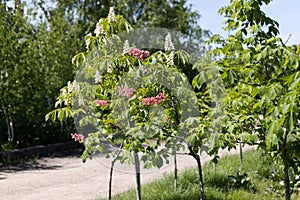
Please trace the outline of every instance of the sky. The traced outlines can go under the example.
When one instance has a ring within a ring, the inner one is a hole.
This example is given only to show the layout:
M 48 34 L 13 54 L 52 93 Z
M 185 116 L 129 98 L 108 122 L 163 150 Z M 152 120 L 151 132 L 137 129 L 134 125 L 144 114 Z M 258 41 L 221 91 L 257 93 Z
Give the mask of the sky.
M 280 24 L 279 28 L 280 36 L 285 42 L 288 38 L 291 33 L 291 36 L 287 44 L 289 45 L 296 44 L 300 44 L 300 0 L 273 0 L 268 6 L 264 6 L 262 9 L 267 15 L 276 21 Z M 202 17 L 200 19 L 200 24 L 202 28 L 211 30 L 214 34 L 218 33 L 224 36 L 228 33 L 222 30 L 224 18 L 218 14 L 218 10 L 223 6 L 228 5 L 229 0 L 188 0 L 188 3 L 192 4 L 195 9 L 199 12 Z
M 275 20 L 280 24 L 279 28 L 280 32 L 280 36 L 284 42 L 288 40 L 287 45 L 300 44 L 300 0 L 273 0 L 269 5 L 262 8 L 265 13 L 270 17 Z M 202 17 L 200 19 L 200 24 L 203 29 L 209 29 L 212 33 L 217 34 L 217 33 L 226 36 L 228 33 L 222 30 L 224 18 L 218 14 L 218 10 L 223 6 L 228 5 L 230 0 L 188 0 L 187 2 L 193 5 L 194 9 L 198 11 Z M 9 3 L 13 4 L 14 0 L 10 0 Z M 289 39 L 289 34 L 291 36 Z

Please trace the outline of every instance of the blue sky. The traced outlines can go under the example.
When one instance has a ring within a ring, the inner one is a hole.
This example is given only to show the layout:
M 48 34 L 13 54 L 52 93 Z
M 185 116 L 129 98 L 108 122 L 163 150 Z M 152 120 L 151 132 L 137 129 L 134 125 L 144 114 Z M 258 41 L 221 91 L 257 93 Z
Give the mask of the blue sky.
M 263 9 L 267 15 L 279 22 L 280 26 L 280 35 L 284 42 L 288 39 L 290 34 L 292 35 L 287 44 L 289 45 L 296 44 L 300 44 L 300 0 L 273 0 L 268 6 L 264 6 Z M 223 6 L 228 4 L 230 0 L 188 0 L 188 3 L 192 4 L 197 11 L 201 14 L 200 24 L 202 28 L 211 30 L 214 33 L 218 33 L 224 36 L 228 33 L 222 30 L 224 18 L 218 14 L 218 10 Z M 13 4 L 13 0 L 10 0 L 9 3 Z M 25 0 L 23 1 L 29 1 Z
M 264 6 L 263 9 L 266 13 L 268 17 L 269 16 L 280 24 L 280 36 L 282 37 L 283 41 L 287 40 L 290 34 L 292 35 L 287 44 L 289 45 L 296 44 L 300 44 L 300 0 L 272 0 L 274 1 L 267 6 Z M 227 33 L 221 29 L 224 18 L 217 13 L 219 8 L 229 3 L 229 0 L 188 0 L 188 4 L 189 3 L 193 4 L 195 9 L 201 14 L 200 24 L 202 28 L 211 30 L 214 33 L 218 33 L 226 37 Z

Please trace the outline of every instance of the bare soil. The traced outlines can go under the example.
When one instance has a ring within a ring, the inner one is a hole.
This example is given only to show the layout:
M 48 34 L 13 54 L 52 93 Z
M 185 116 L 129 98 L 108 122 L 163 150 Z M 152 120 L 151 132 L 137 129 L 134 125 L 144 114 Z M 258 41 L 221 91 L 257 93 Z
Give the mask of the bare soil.
M 88 160 L 85 164 L 81 162 L 80 155 L 77 153 L 74 155 L 63 157 L 43 158 L 20 165 L 12 166 L 4 168 L 0 168 L 0 200 L 59 200 L 63 199 L 68 200 L 84 200 L 95 199 L 101 197 L 107 197 L 108 193 L 108 189 L 109 173 L 110 169 L 108 163 L 104 163 L 99 159 Z M 117 165 L 113 178 L 113 193 L 116 194 L 135 187 L 135 175 L 129 166 L 121 166 Z M 171 173 L 175 165 L 171 164 L 158 170 L 154 169 L 147 171 L 143 171 L 141 177 L 143 184 L 150 182 L 163 177 L 167 173 Z M 196 166 L 196 162 L 192 157 L 184 155 L 179 157 L 178 165 L 179 171 L 186 168 Z M 229 152 L 224 150 L 219 154 L 222 156 L 229 154 L 238 154 L 237 150 Z M 211 159 L 207 156 L 202 156 L 202 165 Z

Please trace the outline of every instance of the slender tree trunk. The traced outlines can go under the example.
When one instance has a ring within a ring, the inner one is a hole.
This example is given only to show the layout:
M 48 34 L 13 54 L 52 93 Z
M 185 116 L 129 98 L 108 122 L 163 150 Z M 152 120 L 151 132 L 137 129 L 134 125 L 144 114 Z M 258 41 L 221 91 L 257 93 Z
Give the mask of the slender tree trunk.
M 214 161 L 213 163 L 213 169 L 215 173 L 216 171 L 217 165 Z M 217 154 L 213 155 L 216 156 L 216 155 Z
M 200 156 L 196 159 L 197 161 L 198 171 L 200 183 L 199 185 L 200 191 L 200 199 L 203 200 L 205 199 L 204 190 L 203 178 L 202 173 L 202 168 L 201 163 Z
M 138 153 L 133 152 L 135 153 L 133 153 L 135 167 L 136 179 L 136 198 L 137 200 L 141 200 L 141 186 L 140 169 L 140 162 L 139 158 Z M 130 128 L 134 127 L 133 126 L 133 122 L 130 119 L 130 117 L 128 114 L 128 121 L 127 121 Z
M 286 200 L 290 200 L 291 198 L 290 184 L 289 171 L 289 166 L 285 161 L 289 156 L 287 152 L 286 146 L 287 144 L 288 132 L 289 131 L 285 130 L 283 143 L 282 146 L 282 157 L 284 165 L 284 178 L 285 188 L 285 192 Z
M 137 200 L 141 200 L 141 186 L 140 171 L 140 164 L 139 157 L 137 153 L 134 153 L 134 161 L 135 165 L 136 179 L 136 198 Z
M 109 186 L 109 200 L 113 199 L 112 198 L 112 181 L 113 175 L 114 165 L 118 158 L 120 154 L 123 147 L 124 141 L 125 140 L 123 140 L 119 148 L 115 158 L 112 160 L 111 165 L 110 173 Z
M 11 131 L 10 126 L 10 122 L 6 117 L 6 121 L 5 119 L 7 125 L 8 137 L 8 141 L 12 141 L 11 138 Z
M 197 163 L 199 178 L 199 184 L 200 196 L 200 200 L 204 200 L 205 198 L 204 186 L 202 172 L 201 160 L 199 155 L 193 151 L 192 147 L 188 147 L 191 154 L 193 156 Z
M 243 155 L 242 142 L 242 137 L 240 143 L 239 141 L 240 155 L 240 163 L 242 167 L 243 164 Z
M 284 176 L 285 188 L 285 194 L 286 200 L 290 200 L 291 198 L 290 183 L 289 173 L 289 169 L 287 168 L 285 168 Z
M 8 130 L 8 140 L 9 142 L 13 142 L 15 138 L 15 135 L 14 122 L 13 118 L 10 116 L 9 115 L 6 119 L 7 126 Z
M 113 171 L 115 162 L 115 158 L 111 163 L 110 173 L 109 184 L 109 200 L 113 199 L 112 198 L 112 183 Z
M 176 152 L 175 150 L 174 157 L 174 190 L 177 191 L 178 181 L 178 174 L 177 161 L 177 157 Z
M 15 135 L 14 126 L 14 122 L 12 118 L 10 116 L 9 119 L 9 130 L 10 128 L 9 135 L 9 141 L 12 141 L 10 142 L 14 141 Z

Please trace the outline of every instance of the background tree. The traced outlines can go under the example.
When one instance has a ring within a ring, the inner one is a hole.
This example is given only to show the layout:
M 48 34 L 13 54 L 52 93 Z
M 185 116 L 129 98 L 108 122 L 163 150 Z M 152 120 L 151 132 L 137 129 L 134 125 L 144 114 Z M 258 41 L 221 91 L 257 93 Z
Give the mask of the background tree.
M 53 109 L 53 103 L 61 87 L 74 78 L 74 67 L 71 63 L 72 56 L 79 52 L 84 51 L 83 37 L 95 29 L 95 21 L 107 14 L 110 6 L 114 6 L 117 13 L 122 14 L 136 27 L 156 26 L 169 28 L 183 32 L 200 41 L 207 35 L 208 31 L 202 30 L 198 23 L 199 15 L 184 1 L 91 1 L 67 0 L 47 2 L 42 0 L 35 0 L 28 4 L 24 4 L 25 1 L 16 1 L 27 8 L 19 14 L 5 3 L 1 3 L 1 55 L 4 59 L 0 61 L 2 65 L 1 72 L 1 109 L 0 123 L 1 127 L 1 144 L 6 143 L 8 137 L 19 147 L 63 141 L 70 137 L 69 133 L 73 130 L 72 124 L 57 124 L 45 123 L 43 117 L 46 113 Z
M 45 144 L 54 142 L 65 141 L 68 137 L 64 131 L 65 128 L 59 124 L 46 123 L 43 118 L 46 113 L 53 107 L 53 103 L 60 87 L 73 77 L 73 67 L 70 60 L 71 58 L 70 54 L 76 45 L 76 39 L 65 38 L 66 31 L 73 35 L 69 24 L 64 21 L 62 17 L 58 16 L 54 25 L 55 31 L 49 32 L 47 23 L 40 22 L 35 24 L 28 23 L 29 17 L 34 18 L 38 14 L 29 9 L 28 14 L 21 12 L 17 12 L 13 9 L 9 8 L 5 3 L 1 3 L 1 58 L 1 79 L 0 83 L 1 91 L 1 117 L 3 133 L 9 133 L 9 141 L 20 147 L 38 144 Z M 7 134 L 1 134 L 2 142 L 7 141 Z M 69 45 L 64 44 L 69 43 Z
M 248 1 L 232 0 L 229 5 L 220 9 L 220 11 L 226 18 L 226 24 L 225 29 L 231 32 L 228 38 L 224 39 L 217 35 L 211 37 L 211 41 L 217 46 L 210 53 L 216 60 L 209 63 L 208 68 L 216 67 L 221 75 L 226 91 L 223 101 L 226 112 L 226 116 L 220 133 L 219 141 L 227 146 L 233 146 L 242 139 L 244 143 L 251 144 L 258 144 L 259 148 L 263 149 L 268 157 L 277 162 L 282 166 L 284 175 L 283 179 L 285 184 L 285 196 L 287 200 L 291 197 L 290 174 L 299 174 L 300 152 L 298 147 L 295 146 L 300 142 L 299 125 L 299 62 L 299 48 L 295 48 L 287 47 L 278 35 L 278 23 L 267 16 L 261 9 L 262 4 L 268 5 L 271 1 L 269 0 L 254 0 Z M 204 76 L 201 74 L 195 78 L 195 82 L 202 85 Z
M 106 17 L 106 13 L 108 13 L 110 7 L 114 7 L 115 12 L 123 16 L 134 28 L 141 27 L 155 27 L 166 28 L 176 30 L 181 32 L 200 42 L 201 42 L 209 35 L 209 31 L 202 29 L 199 24 L 200 14 L 192 9 L 192 5 L 188 5 L 186 0 L 173 0 L 169 1 L 165 0 L 156 0 L 152 1 L 146 0 L 136 0 L 138 1 L 130 0 L 104 1 L 87 0 L 65 0 L 61 1 L 57 1 L 58 7 L 63 7 L 67 10 L 75 10 L 78 17 L 76 20 L 81 28 L 82 30 L 82 34 L 92 33 L 95 27 L 94 22 L 101 18 Z

